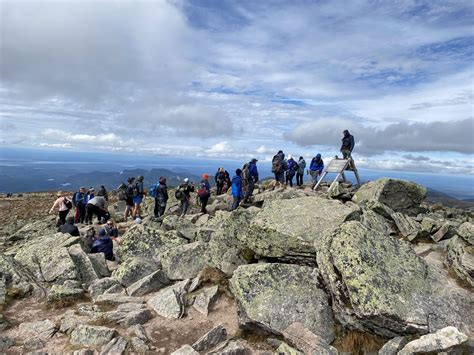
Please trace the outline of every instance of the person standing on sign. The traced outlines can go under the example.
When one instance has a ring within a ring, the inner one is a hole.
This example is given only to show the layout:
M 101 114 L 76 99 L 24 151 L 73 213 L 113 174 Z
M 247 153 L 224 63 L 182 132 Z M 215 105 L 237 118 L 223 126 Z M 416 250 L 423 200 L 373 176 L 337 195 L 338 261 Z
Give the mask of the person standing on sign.
M 344 130 L 343 133 L 344 137 L 342 139 L 342 144 L 340 150 L 343 155 L 343 159 L 349 159 L 353 150 L 355 144 L 354 137 L 350 134 L 348 130 Z

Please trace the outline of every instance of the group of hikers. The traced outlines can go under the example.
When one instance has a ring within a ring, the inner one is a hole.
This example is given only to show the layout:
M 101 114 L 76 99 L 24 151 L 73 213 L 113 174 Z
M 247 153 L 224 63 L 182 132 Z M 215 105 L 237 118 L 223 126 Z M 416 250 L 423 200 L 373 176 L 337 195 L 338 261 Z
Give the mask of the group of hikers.
M 118 238 L 118 230 L 110 216 L 107 206 L 108 198 L 108 192 L 102 184 L 96 195 L 94 187 L 87 188 L 81 187 L 70 200 L 59 192 L 50 212 L 57 210 L 59 214 L 58 225 L 59 231 L 73 235 L 79 235 L 76 223 L 92 224 L 95 215 L 102 225 L 96 238 L 94 230 L 91 252 L 104 252 L 107 257 L 113 257 L 112 246 L 112 239 Z M 259 175 L 257 165 L 258 160 L 254 158 L 235 171 L 235 175 L 230 180 L 230 174 L 224 167 L 220 167 L 214 176 L 217 196 L 227 193 L 230 188 L 233 197 L 231 211 L 237 209 L 241 203 L 251 203 L 254 190 L 259 181 Z M 297 161 L 291 154 L 285 160 L 285 155 L 281 149 L 273 158 L 271 170 L 277 184 L 293 186 L 293 180 L 296 175 L 296 185 L 299 187 L 303 185 L 304 174 L 307 166 L 305 159 L 301 155 Z M 142 222 L 141 205 L 146 194 L 144 187 L 144 176 L 128 177 L 127 184 L 121 184 L 117 189 L 118 200 L 125 202 L 124 220 L 128 220 L 129 215 L 136 223 Z M 201 208 L 201 213 L 206 214 L 206 209 L 211 193 L 211 186 L 208 174 L 203 174 L 202 179 L 197 186 L 186 177 L 175 191 L 175 197 L 179 202 L 179 214 L 181 218 L 187 213 L 191 199 L 191 194 L 197 192 L 197 201 Z M 160 176 L 158 183 L 150 188 L 148 195 L 154 198 L 154 217 L 159 218 L 164 215 L 169 197 L 166 177 Z M 312 187 L 316 185 L 324 169 L 324 164 L 321 154 L 317 153 L 312 159 L 306 172 L 310 176 Z M 343 155 L 343 159 L 350 159 L 354 144 L 354 137 L 345 129 L 340 151 Z M 66 219 L 67 215 L 74 205 L 75 215 Z

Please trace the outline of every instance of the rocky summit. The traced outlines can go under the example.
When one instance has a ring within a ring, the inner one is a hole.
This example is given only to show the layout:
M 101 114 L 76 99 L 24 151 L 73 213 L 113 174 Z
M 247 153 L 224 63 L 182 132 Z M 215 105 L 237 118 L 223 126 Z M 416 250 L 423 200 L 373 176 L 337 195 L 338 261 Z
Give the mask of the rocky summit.
M 207 215 L 203 215 L 193 198 L 187 216 L 179 217 L 174 191 L 170 191 L 167 212 L 163 218 L 153 219 L 153 198 L 145 197 L 141 224 L 124 220 L 122 207 L 112 195 L 108 211 L 118 224 L 119 236 L 114 242 L 115 261 L 106 260 L 103 254 L 90 254 L 87 232 L 91 226 L 79 224 L 80 237 L 57 233 L 54 217 L 45 215 L 54 197 L 48 193 L 26 196 L 33 206 L 35 197 L 40 201 L 38 211 L 26 222 L 20 213 L 14 223 L 2 226 L 0 245 L 0 351 L 12 353 L 28 352 L 90 354 L 154 353 L 161 354 L 396 354 L 474 354 L 473 307 L 474 265 L 474 214 L 468 211 L 429 204 L 425 201 L 426 189 L 414 183 L 395 179 L 379 179 L 355 188 L 349 183 L 341 183 L 328 196 L 326 183 L 316 192 L 307 187 L 290 188 L 264 182 L 254 192 L 253 202 L 230 212 L 231 194 L 210 197 Z

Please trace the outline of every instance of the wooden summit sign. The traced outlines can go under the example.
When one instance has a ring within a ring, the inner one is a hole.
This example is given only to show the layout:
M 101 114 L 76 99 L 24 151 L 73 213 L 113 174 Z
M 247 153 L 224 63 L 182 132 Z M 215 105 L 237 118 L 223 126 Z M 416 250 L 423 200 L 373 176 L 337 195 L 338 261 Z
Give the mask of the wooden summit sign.
M 348 159 L 340 159 L 336 156 L 327 166 L 324 170 L 320 178 L 314 188 L 315 191 L 319 186 L 328 173 L 337 173 L 337 175 L 333 181 L 328 191 L 329 192 L 331 191 L 337 181 L 342 177 L 343 181 L 347 181 L 344 174 L 344 171 L 353 171 L 355 175 L 358 184 L 360 187 L 360 180 L 358 172 L 353 159 L 351 157 Z

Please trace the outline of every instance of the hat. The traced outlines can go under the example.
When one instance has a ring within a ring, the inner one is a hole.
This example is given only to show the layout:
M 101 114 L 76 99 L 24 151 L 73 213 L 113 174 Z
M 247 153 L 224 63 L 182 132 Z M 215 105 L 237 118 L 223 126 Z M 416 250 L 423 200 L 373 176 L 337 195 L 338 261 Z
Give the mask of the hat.
M 209 176 L 206 172 L 204 175 L 203 173 L 203 179 L 206 180 L 210 177 Z
M 188 183 L 189 182 L 189 178 L 185 178 L 184 181 L 184 183 Z
M 288 156 L 288 159 L 292 159 L 293 157 L 290 153 Z
M 85 190 L 86 189 L 83 185 L 82 187 L 81 185 L 80 190 Z
M 90 187 L 89 190 L 90 191 L 95 191 L 94 187 Z
M 59 196 L 63 195 L 62 194 L 61 190 L 60 192 L 59 190 L 56 195 Z
M 257 162 L 259 161 L 255 158 L 254 158 L 250 161 L 253 162 Z

